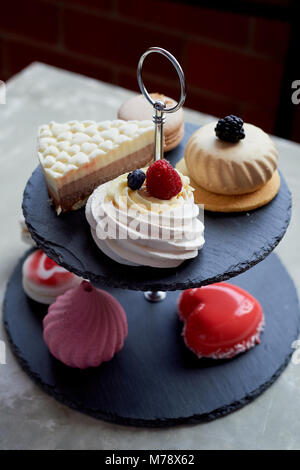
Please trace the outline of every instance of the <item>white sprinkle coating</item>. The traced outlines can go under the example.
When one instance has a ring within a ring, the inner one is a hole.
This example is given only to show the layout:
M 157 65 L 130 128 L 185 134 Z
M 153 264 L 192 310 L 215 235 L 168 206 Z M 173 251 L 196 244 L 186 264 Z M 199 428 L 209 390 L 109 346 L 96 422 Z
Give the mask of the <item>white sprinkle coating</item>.
M 150 120 L 144 121 L 126 121 L 118 120 L 98 122 L 90 120 L 80 121 L 71 121 L 62 124 L 54 122 L 50 122 L 50 124 L 40 126 L 38 134 L 38 156 L 41 164 L 47 174 L 56 179 L 62 177 L 68 172 L 76 170 L 92 161 L 96 158 L 107 154 L 114 149 L 126 142 L 130 142 L 148 132 L 153 130 L 153 124 Z

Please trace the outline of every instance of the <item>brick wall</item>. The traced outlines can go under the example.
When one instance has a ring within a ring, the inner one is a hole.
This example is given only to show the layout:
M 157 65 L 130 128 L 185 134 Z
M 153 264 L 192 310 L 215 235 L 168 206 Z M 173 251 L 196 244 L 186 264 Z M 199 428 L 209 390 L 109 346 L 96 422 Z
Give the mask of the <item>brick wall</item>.
M 5 80 L 33 61 L 41 61 L 129 88 L 137 91 L 136 68 L 139 56 L 150 46 L 159 45 L 171 51 L 179 60 L 185 71 L 188 89 L 187 106 L 203 112 L 219 115 L 234 113 L 272 132 L 274 128 L 285 56 L 288 46 L 289 26 L 287 22 L 232 13 L 167 1 L 151 0 L 144 2 L 140 0 L 11 0 L 0 5 L 0 79 Z M 165 59 L 153 55 L 146 60 L 144 78 L 148 87 L 154 91 L 162 91 L 175 97 L 179 95 L 176 74 Z

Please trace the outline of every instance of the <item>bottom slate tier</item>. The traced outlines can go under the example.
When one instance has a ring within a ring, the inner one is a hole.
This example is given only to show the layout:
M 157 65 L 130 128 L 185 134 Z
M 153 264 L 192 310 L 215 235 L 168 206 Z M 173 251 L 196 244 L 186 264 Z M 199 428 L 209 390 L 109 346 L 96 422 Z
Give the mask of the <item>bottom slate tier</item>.
M 22 289 L 22 260 L 18 263 L 9 283 L 5 299 L 4 321 L 13 349 L 25 371 L 48 393 L 68 406 L 97 418 L 118 423 L 150 427 L 211 420 L 229 413 L 247 404 L 271 385 L 284 369 L 293 353 L 292 344 L 298 335 L 300 323 L 299 306 L 296 291 L 292 281 L 277 257 L 272 254 L 266 260 L 247 272 L 233 279 L 233 283 L 247 290 L 259 300 L 265 313 L 266 327 L 261 337 L 261 343 L 251 350 L 232 359 L 219 361 L 197 358 L 186 349 L 180 333 L 182 327 L 176 314 L 179 291 L 169 293 L 165 301 L 157 304 L 146 302 L 142 293 L 116 289 L 109 290 L 119 301 L 127 313 L 129 334 L 124 347 L 112 360 L 95 369 L 79 370 L 68 368 L 51 356 L 42 338 L 42 320 L 48 308 L 29 300 Z

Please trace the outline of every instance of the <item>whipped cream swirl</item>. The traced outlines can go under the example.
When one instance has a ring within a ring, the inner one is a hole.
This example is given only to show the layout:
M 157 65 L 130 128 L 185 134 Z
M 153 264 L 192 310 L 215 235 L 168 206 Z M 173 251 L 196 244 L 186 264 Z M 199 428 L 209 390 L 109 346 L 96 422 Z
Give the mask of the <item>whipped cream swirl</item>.
M 204 224 L 199 218 L 199 207 L 194 203 L 193 190 L 189 184 L 189 178 L 180 174 L 182 181 L 182 190 L 178 195 L 168 200 L 160 200 L 149 195 L 144 184 L 139 190 L 131 190 L 127 184 L 127 173 L 98 187 L 91 195 L 86 206 L 86 217 L 91 227 L 91 232 L 97 246 L 108 256 L 119 263 L 134 266 L 148 266 L 162 268 L 176 267 L 186 260 L 197 256 L 204 243 Z

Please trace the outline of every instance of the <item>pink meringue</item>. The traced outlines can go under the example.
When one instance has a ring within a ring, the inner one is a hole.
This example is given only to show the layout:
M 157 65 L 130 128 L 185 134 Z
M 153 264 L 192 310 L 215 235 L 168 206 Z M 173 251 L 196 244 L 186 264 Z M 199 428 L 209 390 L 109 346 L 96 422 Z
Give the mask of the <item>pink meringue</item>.
M 122 307 L 114 297 L 105 291 L 95 288 L 87 281 L 82 281 L 81 285 L 70 290 L 58 298 L 49 308 L 43 323 L 44 330 L 43 334 L 44 340 L 53 356 L 68 366 L 82 369 L 99 366 L 102 362 L 109 361 L 122 348 L 128 332 L 128 328 L 126 315 Z

